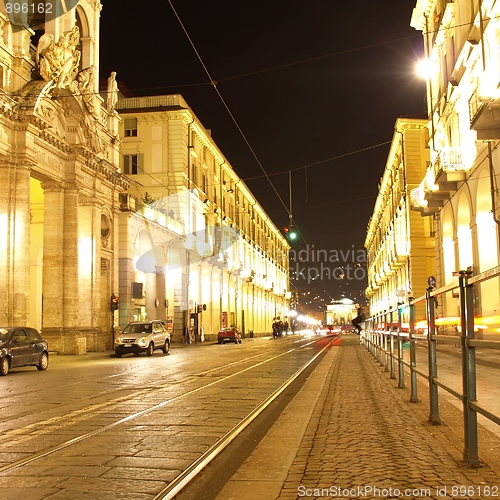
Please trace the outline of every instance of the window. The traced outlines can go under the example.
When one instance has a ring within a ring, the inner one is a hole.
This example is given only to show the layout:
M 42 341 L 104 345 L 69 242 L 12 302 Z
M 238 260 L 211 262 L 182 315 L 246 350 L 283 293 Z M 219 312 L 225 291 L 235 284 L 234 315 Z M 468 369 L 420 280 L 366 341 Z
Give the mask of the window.
M 127 175 L 134 175 L 143 173 L 142 163 L 142 159 L 143 155 L 141 154 L 134 154 L 130 155 L 123 155 L 123 173 Z
M 16 329 L 14 333 L 14 339 L 18 339 L 16 340 L 20 343 L 27 343 L 29 340 L 27 335 L 24 329 Z
M 33 328 L 27 328 L 31 341 L 37 342 L 42 341 L 42 338 L 39 332 Z
M 137 118 L 127 118 L 124 120 L 125 136 L 126 137 L 137 137 Z
M 198 182 L 198 165 L 195 163 L 193 163 L 192 168 L 191 177 L 191 181 L 195 184 L 199 183 Z

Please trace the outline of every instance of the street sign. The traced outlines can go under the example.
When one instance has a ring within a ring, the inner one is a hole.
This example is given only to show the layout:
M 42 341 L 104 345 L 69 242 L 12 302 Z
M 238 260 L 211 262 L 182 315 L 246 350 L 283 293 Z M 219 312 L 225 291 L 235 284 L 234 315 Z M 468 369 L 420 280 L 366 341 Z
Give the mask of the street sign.
M 428 279 L 428 286 L 432 288 L 436 288 L 436 283 L 437 285 L 436 278 L 433 276 L 429 276 Z

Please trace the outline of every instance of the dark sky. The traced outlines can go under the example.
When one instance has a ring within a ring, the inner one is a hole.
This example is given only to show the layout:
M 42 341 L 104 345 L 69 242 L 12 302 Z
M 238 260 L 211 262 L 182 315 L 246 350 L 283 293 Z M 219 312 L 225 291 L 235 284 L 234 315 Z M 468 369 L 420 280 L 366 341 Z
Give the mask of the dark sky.
M 245 182 L 280 229 L 288 224 L 289 188 L 287 171 L 292 170 L 293 218 L 303 238 L 293 247 L 323 249 L 330 255 L 336 250 L 361 250 L 390 145 L 372 147 L 392 140 L 394 125 L 398 117 L 425 117 L 425 86 L 414 76 L 415 61 L 422 56 L 422 35 L 409 26 L 412 10 L 417 0 L 365 0 L 347 3 L 332 0 L 170 0 L 224 100 L 258 159 L 254 156 L 213 87 L 168 0 L 133 2 L 126 0 L 101 0 L 101 78 L 105 80 L 111 71 L 137 95 L 182 94 L 238 174 Z M 338 299 L 343 294 L 366 288 L 366 280 L 324 279 L 307 284 L 303 279 L 299 286 Z M 264 175 L 259 162 L 269 175 L 282 200 L 275 193 Z

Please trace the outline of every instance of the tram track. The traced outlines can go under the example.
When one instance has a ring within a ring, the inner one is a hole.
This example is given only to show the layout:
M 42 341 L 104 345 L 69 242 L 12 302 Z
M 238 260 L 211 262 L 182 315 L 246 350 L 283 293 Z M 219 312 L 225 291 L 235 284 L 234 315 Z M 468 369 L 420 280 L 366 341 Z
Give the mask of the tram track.
M 224 386 L 232 380 L 238 379 L 250 372 L 274 363 L 276 371 L 276 362 L 304 347 L 310 346 L 317 341 L 313 340 L 291 348 L 271 356 L 261 353 L 207 370 L 192 374 L 183 382 L 196 384 L 208 377 L 208 382 L 165 398 L 162 392 L 172 391 L 172 383 L 168 382 L 146 390 L 142 388 L 130 392 L 130 388 L 126 388 L 128 394 L 106 401 L 75 410 L 67 414 L 36 422 L 3 434 L 0 440 L 0 453 L 5 452 L 5 446 L 26 444 L 32 439 L 41 439 L 45 436 L 64 435 L 72 432 L 76 435 L 55 445 L 23 457 L 18 460 L 0 466 L 2 475 L 27 466 L 91 439 L 116 430 L 120 427 L 159 411 L 203 392 L 209 392 L 217 387 Z M 176 484 L 185 484 L 186 478 L 190 478 L 207 459 L 216 455 L 272 401 L 304 368 L 295 371 L 295 372 L 269 396 L 258 404 L 234 425 L 190 466 L 188 474 L 183 476 Z M 89 420 L 98 417 L 109 417 L 110 413 L 122 413 L 131 404 L 146 407 L 104 425 L 93 424 L 97 428 L 78 434 L 78 425 L 85 424 L 89 425 Z M 306 366 L 319 356 L 330 344 L 327 345 L 303 366 Z M 157 399 L 162 396 L 161 401 L 154 404 L 146 402 L 150 398 Z M 247 405 L 254 401 L 256 396 L 248 396 Z M 245 364 L 249 365 L 233 372 L 234 368 Z M 162 498 L 169 498 L 167 491 Z M 228 374 L 222 374 L 228 370 L 232 372 Z
M 0 437 L 0 447 L 3 442 L 10 441 L 15 437 L 27 440 L 34 431 L 38 436 L 63 429 L 66 425 L 72 425 L 85 420 L 88 413 L 93 416 L 110 408 L 140 396 L 143 397 L 149 393 L 171 389 L 172 382 L 170 382 L 154 387 L 142 387 L 134 392 L 99 403 L 89 405 L 84 408 L 71 411 L 71 412 L 44 420 L 34 422 L 21 428 L 17 428 L 9 430 L 3 431 Z M 210 376 L 220 372 L 248 362 L 265 355 L 265 352 L 257 355 L 253 356 L 202 372 L 189 375 L 185 381 L 202 377 Z M 234 373 L 222 379 L 207 384 L 198 390 L 209 387 L 248 370 L 250 368 L 246 368 L 238 372 Z M 173 402 L 187 396 L 196 391 L 190 391 L 175 397 L 166 399 L 165 404 Z M 111 391 L 97 395 L 96 399 L 118 392 L 131 391 L 127 388 Z M 265 361 L 266 362 L 272 361 L 276 356 Z M 250 366 L 253 368 L 261 364 L 261 363 Z M 156 405 L 151 408 L 154 409 L 161 406 Z M 137 412 L 136 417 L 143 412 Z M 121 420 L 127 421 L 128 417 Z M 5 422 L 7 418 L 0 421 Z M 3 469 L 0 466 L 0 473 Z
M 217 373 L 248 362 L 255 359 L 263 357 L 267 353 L 260 353 L 230 363 L 197 373 L 193 373 L 183 377 L 184 382 L 189 380 L 213 375 Z M 152 390 L 165 389 L 179 383 L 178 379 L 170 380 L 164 383 L 151 387 L 141 387 L 140 391 L 123 396 L 119 396 L 114 399 L 115 403 L 138 394 L 142 394 L 146 391 Z M 5 417 L 0 417 L 0 425 L 28 416 L 32 415 L 32 411 L 27 411 L 23 413 L 19 413 Z M 128 388 L 120 388 L 118 389 L 104 390 L 93 396 L 93 399 L 97 399 L 107 397 L 116 393 L 120 393 L 131 390 Z M 131 375 L 131 373 L 126 372 L 112 375 L 107 375 L 94 380 L 95 384 L 105 382 L 109 379 Z M 72 389 L 79 385 L 83 385 L 88 381 L 82 380 L 82 381 L 67 383 L 58 385 L 58 390 L 63 391 L 71 388 Z M 37 394 L 39 389 L 18 392 L 16 396 L 22 396 L 26 398 L 33 394 Z M 0 438 L 0 445 L 6 436 L 11 435 L 9 429 L 3 429 Z M 100 404 L 89 406 L 89 411 L 98 410 Z M 61 416 L 53 417 L 48 420 L 55 421 L 62 418 L 66 418 L 66 414 Z M 30 426 L 34 427 L 45 424 L 45 421 L 38 421 Z M 12 429 L 14 434 L 20 434 L 20 429 Z M 145 367 L 141 370 L 146 372 L 150 369 Z M 76 412 L 79 413 L 86 410 L 81 409 Z M 167 374 L 162 377 L 167 379 Z M 29 429 L 30 425 L 23 428 Z M 59 407 L 58 410 L 64 410 Z M 137 375 L 137 372 L 132 373 Z

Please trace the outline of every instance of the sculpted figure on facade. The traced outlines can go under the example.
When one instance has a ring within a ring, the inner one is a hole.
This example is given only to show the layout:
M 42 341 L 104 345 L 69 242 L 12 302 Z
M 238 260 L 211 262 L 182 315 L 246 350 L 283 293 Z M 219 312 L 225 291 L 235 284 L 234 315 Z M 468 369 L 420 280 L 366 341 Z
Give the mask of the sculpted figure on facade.
M 80 52 L 77 48 L 79 44 L 80 38 L 79 30 L 76 25 L 71 31 L 67 31 L 62 35 L 57 43 L 54 43 L 54 37 L 50 34 L 46 34 L 41 37 L 38 44 L 36 52 L 36 61 L 39 68 L 40 74 L 45 81 L 54 81 L 56 88 L 61 89 L 68 87 L 76 78 L 78 71 L 80 59 Z
M 90 67 L 83 70 L 78 74 L 76 83 L 77 89 L 73 92 L 77 92 L 81 94 L 86 106 L 88 110 L 93 116 L 97 118 L 99 114 L 99 108 L 96 95 L 94 92 L 94 85 L 96 68 L 94 66 L 90 66 Z

